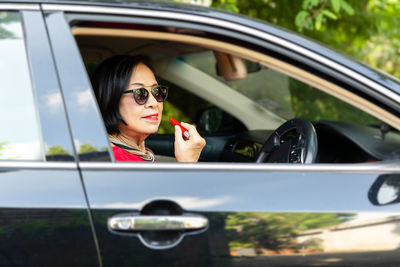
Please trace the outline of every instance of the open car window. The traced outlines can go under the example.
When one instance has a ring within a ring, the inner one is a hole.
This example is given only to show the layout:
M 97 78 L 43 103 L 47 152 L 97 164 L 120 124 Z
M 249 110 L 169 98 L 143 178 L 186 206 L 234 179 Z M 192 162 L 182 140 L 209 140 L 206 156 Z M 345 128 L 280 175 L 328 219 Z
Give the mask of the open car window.
M 169 32 L 155 33 L 140 29 L 124 29 L 90 26 L 77 24 L 73 30 L 89 75 L 95 66 L 108 57 L 118 54 L 143 55 L 150 58 L 158 80 L 170 87 L 169 99 L 164 103 L 163 119 L 158 133 L 149 137 L 146 143 L 156 154 L 173 158 L 173 128 L 169 121 L 169 117 L 175 117 L 179 120 L 196 124 L 199 131 L 207 141 L 207 145 L 203 151 L 199 161 L 236 162 L 255 162 L 264 144 L 276 129 L 288 120 L 295 118 L 303 118 L 313 123 L 318 141 L 318 150 L 315 163 L 358 163 L 396 158 L 398 153 L 392 151 L 392 147 L 400 144 L 400 135 L 395 131 L 391 131 L 387 134 L 379 129 L 384 125 L 395 123 L 384 109 L 325 79 L 270 56 L 224 42 L 191 35 L 177 35 Z

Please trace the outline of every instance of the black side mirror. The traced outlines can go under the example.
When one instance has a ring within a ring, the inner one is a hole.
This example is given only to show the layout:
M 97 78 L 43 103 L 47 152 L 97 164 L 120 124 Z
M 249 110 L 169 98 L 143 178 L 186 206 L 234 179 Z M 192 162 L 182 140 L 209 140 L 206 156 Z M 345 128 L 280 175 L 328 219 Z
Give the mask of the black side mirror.
M 380 175 L 371 187 L 368 193 L 368 197 L 370 201 L 373 205 L 380 206 L 392 204 L 400 202 L 400 174 L 386 174 L 384 175 Z

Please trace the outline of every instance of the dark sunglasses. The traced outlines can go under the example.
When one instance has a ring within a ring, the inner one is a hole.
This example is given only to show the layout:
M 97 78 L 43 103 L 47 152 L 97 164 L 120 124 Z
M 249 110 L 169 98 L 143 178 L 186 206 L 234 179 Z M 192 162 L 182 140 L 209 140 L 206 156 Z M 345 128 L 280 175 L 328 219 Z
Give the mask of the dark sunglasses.
M 143 105 L 148 101 L 149 97 L 149 91 L 143 87 L 141 88 L 124 91 L 123 94 L 130 93 L 132 93 L 134 98 L 135 102 L 140 105 Z M 152 88 L 151 92 L 153 96 L 156 100 L 158 102 L 163 102 L 166 100 L 168 93 L 168 87 L 159 85 L 153 88 Z

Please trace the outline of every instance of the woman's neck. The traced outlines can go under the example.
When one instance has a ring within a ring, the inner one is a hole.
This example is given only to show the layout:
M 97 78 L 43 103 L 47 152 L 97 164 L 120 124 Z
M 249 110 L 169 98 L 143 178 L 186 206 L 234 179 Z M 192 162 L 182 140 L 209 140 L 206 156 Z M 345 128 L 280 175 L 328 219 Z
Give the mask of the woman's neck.
M 130 147 L 138 149 L 143 152 L 145 152 L 145 141 L 144 143 L 145 138 L 137 138 L 130 136 L 125 135 L 124 133 L 119 133 L 121 134 L 111 134 L 110 136 L 118 140 L 124 144 Z

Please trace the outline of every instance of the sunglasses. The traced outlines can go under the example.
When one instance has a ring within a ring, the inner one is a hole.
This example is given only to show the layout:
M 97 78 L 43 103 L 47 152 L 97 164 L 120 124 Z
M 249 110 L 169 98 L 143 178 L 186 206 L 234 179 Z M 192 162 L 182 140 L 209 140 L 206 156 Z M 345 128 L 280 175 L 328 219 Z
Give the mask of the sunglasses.
M 148 101 L 149 97 L 149 91 L 143 87 L 140 88 L 124 91 L 123 94 L 130 93 L 132 93 L 134 98 L 135 102 L 140 105 L 143 105 Z M 168 87 L 159 85 L 153 88 L 152 87 L 151 93 L 158 103 L 159 102 L 163 102 L 166 100 L 168 93 Z

